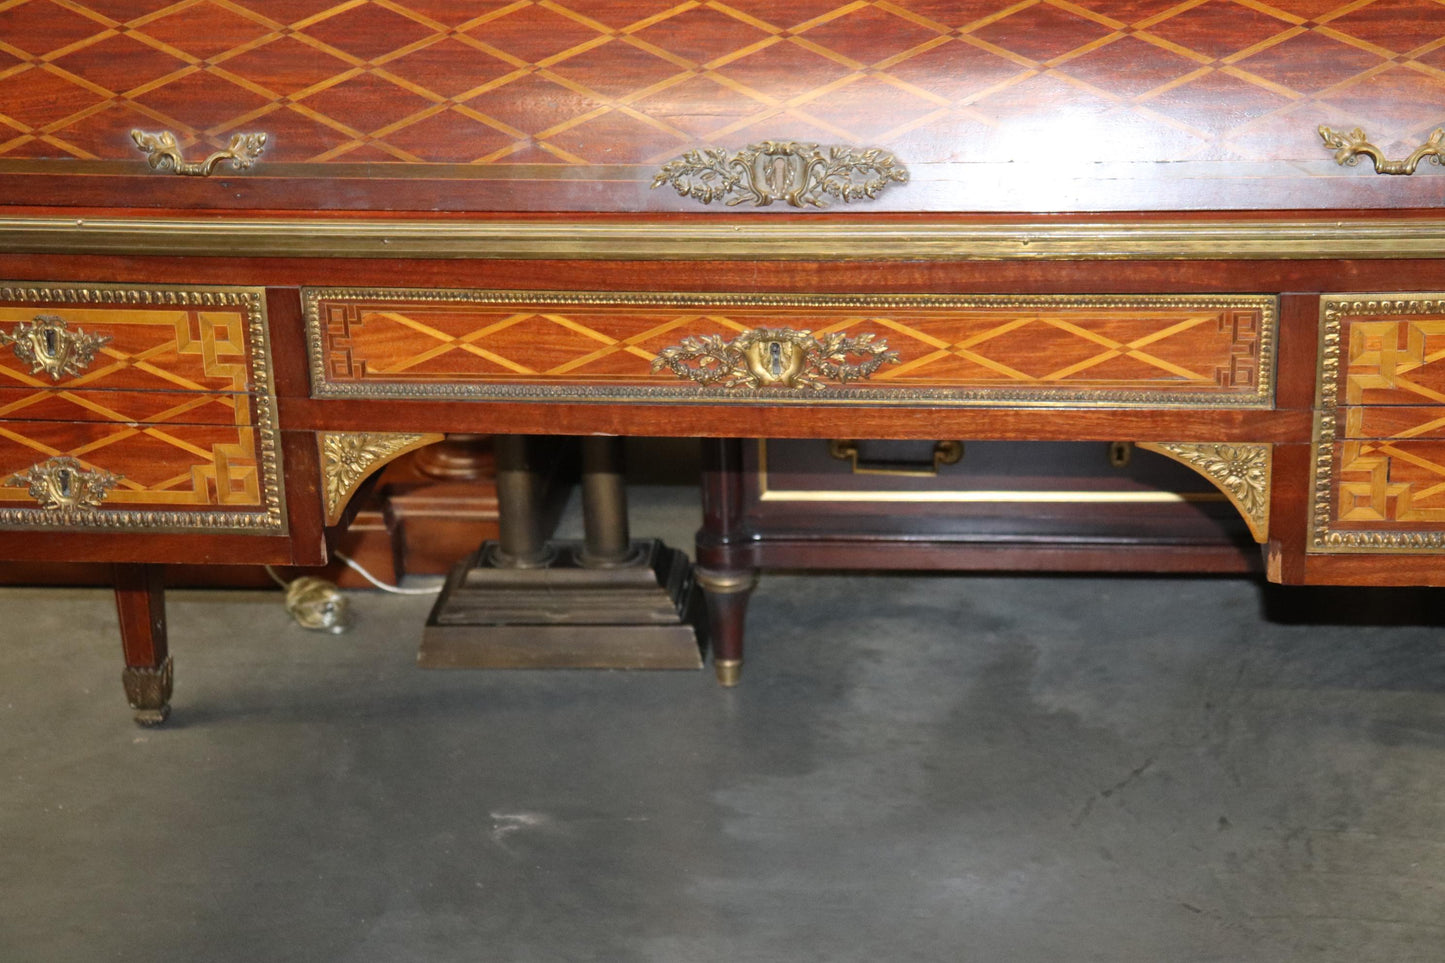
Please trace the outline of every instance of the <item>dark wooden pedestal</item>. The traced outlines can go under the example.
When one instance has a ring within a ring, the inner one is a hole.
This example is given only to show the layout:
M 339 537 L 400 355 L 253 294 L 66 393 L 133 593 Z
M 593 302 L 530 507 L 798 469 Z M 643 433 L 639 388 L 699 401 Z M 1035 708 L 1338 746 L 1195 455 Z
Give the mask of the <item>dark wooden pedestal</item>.
M 539 567 L 517 568 L 498 563 L 498 543 L 490 542 L 455 569 L 426 623 L 417 663 L 424 668 L 569 668 L 698 669 L 703 665 L 689 610 L 693 596 L 691 566 L 684 554 L 655 540 L 638 540 L 631 543 L 630 557 L 623 564 L 608 566 L 587 565 L 583 543 L 552 543 L 550 554 Z

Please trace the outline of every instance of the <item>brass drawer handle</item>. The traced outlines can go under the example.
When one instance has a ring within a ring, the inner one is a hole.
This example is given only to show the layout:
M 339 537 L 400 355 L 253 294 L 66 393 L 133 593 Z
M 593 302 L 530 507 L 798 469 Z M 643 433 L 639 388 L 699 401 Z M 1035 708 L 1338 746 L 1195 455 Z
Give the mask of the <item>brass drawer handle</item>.
M 860 443 L 856 440 L 833 439 L 829 441 L 829 453 L 835 459 L 852 462 L 851 469 L 853 474 L 928 477 L 936 477 L 942 466 L 957 464 L 964 456 L 964 444 L 960 441 L 939 441 L 934 444 L 931 463 L 899 461 L 872 461 L 863 459 L 860 454 Z
M 858 379 L 865 379 L 885 363 L 897 363 L 899 356 L 871 333 L 854 337 L 834 332 L 817 338 L 808 330 L 758 328 L 743 333 L 725 343 L 719 335 L 687 336 L 677 345 L 663 349 L 651 363 L 653 372 L 667 367 L 680 377 L 690 379 L 706 387 L 715 385 L 725 388 L 772 388 L 821 390 L 826 387 L 825 378 L 843 383 Z
M 99 349 L 112 340 L 111 336 L 86 333 L 78 327 L 72 331 L 65 320 L 55 315 L 37 315 L 31 323 L 20 322 L 8 333 L 0 332 L 0 345 L 10 345 L 18 358 L 31 366 L 31 375 L 44 371 L 55 381 L 82 373 L 93 361 Z
M 774 141 L 764 141 L 733 152 L 711 147 L 692 151 L 663 165 L 652 184 L 652 189 L 670 183 L 679 194 L 706 205 L 718 200 L 730 207 L 746 203 L 763 208 L 779 200 L 797 208 L 829 206 L 828 197 L 847 202 L 875 197 L 891 183 L 906 183 L 909 177 L 907 169 L 893 154 L 885 150 Z
M 1335 161 L 1342 166 L 1358 166 L 1361 157 L 1370 157 L 1377 174 L 1412 175 L 1421 161 L 1427 158 L 1436 165 L 1442 165 L 1442 155 L 1445 151 L 1445 128 L 1436 128 L 1424 144 L 1416 149 L 1404 160 L 1388 161 L 1382 151 L 1370 142 L 1361 127 L 1344 134 L 1322 125 L 1318 130 L 1327 147 L 1335 150 Z
M 63 518 L 98 509 L 110 491 L 124 478 L 101 469 L 90 470 L 83 467 L 80 462 L 70 456 L 61 456 L 36 464 L 26 471 L 12 475 L 3 482 L 6 486 L 25 485 L 42 510 L 57 513 Z
M 235 170 L 244 170 L 251 167 L 265 147 L 268 137 L 267 133 L 238 133 L 233 135 L 226 150 L 215 152 L 201 162 L 184 162 L 177 137 L 172 131 L 147 132 L 136 129 L 130 133 L 138 148 L 146 154 L 149 166 L 155 170 L 170 170 L 179 175 L 196 176 L 210 176 L 217 165 L 227 160 Z

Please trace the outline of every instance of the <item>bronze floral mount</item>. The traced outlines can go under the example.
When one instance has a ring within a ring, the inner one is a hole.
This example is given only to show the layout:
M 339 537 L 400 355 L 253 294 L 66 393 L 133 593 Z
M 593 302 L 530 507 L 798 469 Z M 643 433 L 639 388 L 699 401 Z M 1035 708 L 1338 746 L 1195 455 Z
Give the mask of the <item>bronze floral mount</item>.
M 681 195 L 707 205 L 719 200 L 729 207 L 749 203 L 762 208 L 780 200 L 795 208 L 828 208 L 830 197 L 845 203 L 874 198 L 890 184 L 908 182 L 908 170 L 892 153 L 878 148 L 864 149 L 793 142 L 765 141 L 734 152 L 711 147 L 691 151 L 661 167 L 652 184 L 654 189 L 668 183 Z
M 885 363 L 898 363 L 899 355 L 871 333 L 854 336 L 836 332 L 817 337 L 808 330 L 756 328 L 725 342 L 720 335 L 687 336 L 677 345 L 663 349 L 653 361 L 652 370 L 668 369 L 703 386 L 730 389 L 824 389 L 830 380 L 841 384 L 868 378 Z

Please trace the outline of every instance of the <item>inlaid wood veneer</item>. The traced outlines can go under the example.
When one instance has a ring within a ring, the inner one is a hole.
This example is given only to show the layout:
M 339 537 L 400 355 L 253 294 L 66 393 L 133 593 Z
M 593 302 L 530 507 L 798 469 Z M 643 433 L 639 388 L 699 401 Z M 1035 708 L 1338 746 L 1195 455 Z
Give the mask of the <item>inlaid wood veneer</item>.
M 315 396 L 450 398 L 664 398 L 670 400 L 777 402 L 911 402 L 1023 405 L 1057 403 L 1267 408 L 1272 402 L 1276 299 L 1252 296 L 1068 297 L 830 296 L 519 292 L 311 289 L 304 292 Z M 777 386 L 751 389 L 692 384 L 658 359 L 685 340 L 714 337 L 723 342 L 758 331 L 809 331 L 814 336 L 870 337 L 897 357 L 870 373 L 814 391 Z

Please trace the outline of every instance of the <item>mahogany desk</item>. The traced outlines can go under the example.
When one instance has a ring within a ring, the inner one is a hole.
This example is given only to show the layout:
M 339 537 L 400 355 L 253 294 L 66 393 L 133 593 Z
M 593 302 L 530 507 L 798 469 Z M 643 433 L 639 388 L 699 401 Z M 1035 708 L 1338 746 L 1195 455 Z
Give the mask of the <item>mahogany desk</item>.
M 0 490 L 0 557 L 115 562 L 129 698 L 143 719 L 163 718 L 172 683 L 156 563 L 318 564 L 357 484 L 391 458 L 445 432 L 1134 441 L 1193 466 L 1235 503 L 1261 546 L 1269 579 L 1296 584 L 1441 584 L 1445 533 L 1445 175 L 1432 170 L 1444 143 L 1445 9 L 1426 0 L 1159 3 L 762 0 L 676 5 L 655 0 L 331 5 L 330 1 L 212 4 L 21 1 L 0 8 Z M 704 565 L 699 578 L 719 613 L 737 607 L 748 579 Z M 715 653 L 723 677 L 736 675 L 741 632 L 721 631 Z

